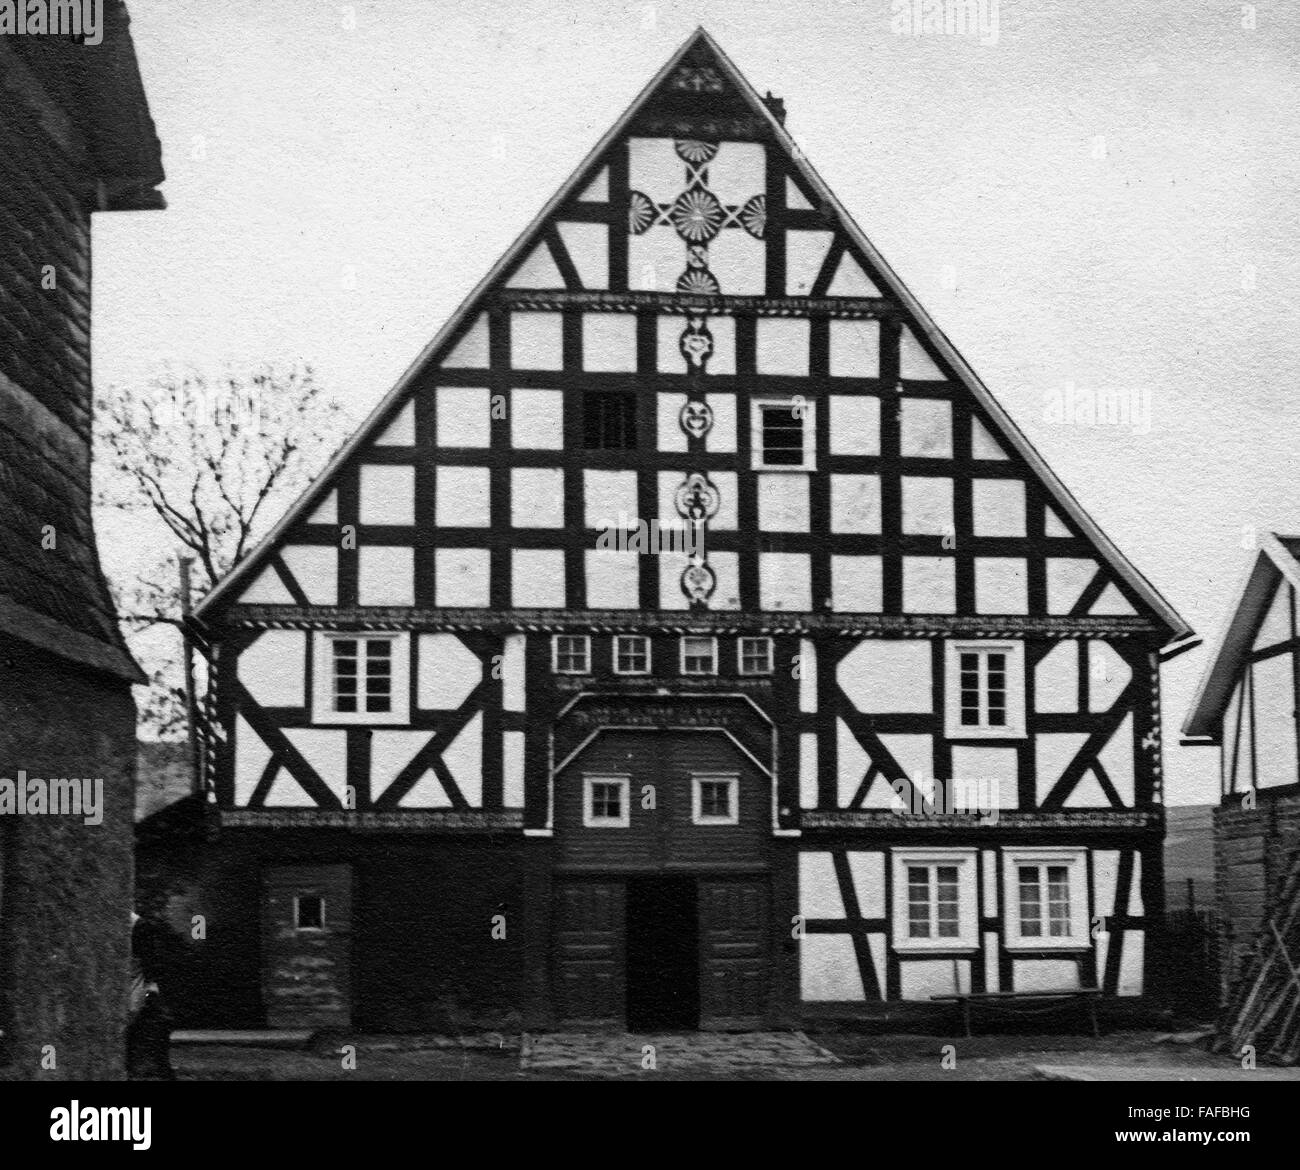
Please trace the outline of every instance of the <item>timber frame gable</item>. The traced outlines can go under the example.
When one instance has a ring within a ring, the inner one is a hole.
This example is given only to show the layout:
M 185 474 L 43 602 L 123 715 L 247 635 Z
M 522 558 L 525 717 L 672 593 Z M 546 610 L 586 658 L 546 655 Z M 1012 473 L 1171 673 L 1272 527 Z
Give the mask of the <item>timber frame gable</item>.
M 633 374 L 606 374 L 610 389 L 625 389 L 654 372 L 660 388 L 677 388 L 688 403 L 702 404 L 708 389 L 755 380 L 753 330 L 762 321 L 808 318 L 808 377 L 832 372 L 833 322 L 868 321 L 879 325 L 879 368 L 871 378 L 835 377 L 836 391 L 880 394 L 880 443 L 875 455 L 840 455 L 829 451 L 829 409 L 816 417 L 817 468 L 887 464 L 901 453 L 897 403 L 948 399 L 952 402 L 951 453 L 928 469 L 918 453 L 908 470 L 955 472 L 951 523 L 961 542 L 991 561 L 1046 539 L 1067 578 L 1058 607 L 1049 610 L 1049 579 L 1032 565 L 1026 584 L 1030 614 L 1136 614 L 1174 643 L 1191 636 L 1186 624 L 1085 513 L 826 186 L 776 117 L 704 29 L 698 29 L 659 73 L 461 306 L 308 490 L 260 544 L 200 603 L 195 617 L 211 625 L 233 606 L 267 603 L 287 608 L 357 607 L 357 544 L 412 541 L 411 523 L 368 523 L 359 511 L 358 464 L 415 464 L 415 546 L 435 540 L 427 514 L 436 510 L 432 460 L 437 408 L 428 387 L 485 389 L 499 403 L 516 387 L 565 388 L 582 364 L 583 324 L 600 314 L 636 318 Z M 717 237 L 758 234 L 765 253 L 760 293 L 718 294 L 689 266 L 674 290 L 640 289 L 628 249 L 643 219 L 658 223 L 693 213 L 687 204 L 656 204 L 629 186 L 627 138 L 714 124 L 712 132 L 766 145 L 766 184 L 747 203 L 702 202 Z M 1026 490 L 1024 539 L 974 534 L 970 526 L 972 482 L 1022 477 Z M 899 478 L 881 478 L 880 533 L 836 536 L 842 555 L 881 548 L 926 557 L 943 552 L 945 536 L 900 532 Z M 533 313 L 558 312 L 563 320 L 555 370 L 511 370 L 512 324 Z M 340 544 L 340 530 L 353 532 L 352 548 L 341 548 L 335 568 L 337 587 L 310 594 L 284 559 L 285 546 L 325 549 Z M 721 346 L 704 324 L 668 341 L 656 336 L 655 310 L 695 322 L 719 313 L 736 322 L 731 366 L 720 365 Z M 438 449 L 441 464 L 527 459 L 527 452 L 510 452 L 509 427 L 494 421 L 486 449 Z M 599 451 L 564 469 L 565 528 L 580 530 L 580 468 L 600 466 Z M 575 264 L 568 231 L 595 226 L 607 231 L 608 258 Z M 877 609 L 887 615 L 904 612 L 902 569 L 886 557 Z M 578 548 L 566 549 L 564 611 L 585 610 Z M 500 557 L 494 557 L 487 603 L 494 611 L 519 607 Z M 959 556 L 956 613 L 975 613 L 973 569 Z M 808 378 L 758 374 L 763 393 L 806 393 Z M 676 461 L 710 466 L 711 442 L 690 432 Z M 743 611 L 759 607 L 757 573 L 741 571 L 736 602 Z M 818 491 L 810 501 L 810 533 L 829 531 L 829 497 Z M 831 590 L 829 558 L 813 558 L 811 595 L 824 598 Z M 707 125 L 682 113 L 700 92 L 720 111 Z M 740 532 L 754 531 L 758 508 L 741 480 Z M 416 572 L 412 606 L 433 606 L 431 574 Z M 643 573 L 636 608 L 656 609 L 659 581 Z M 440 547 L 482 543 L 481 532 L 438 531 Z M 739 534 L 709 530 L 718 552 L 745 551 Z M 653 485 L 638 485 L 637 516 L 658 514 Z M 505 480 L 493 477 L 493 517 L 509 511 Z M 638 429 L 653 435 L 652 395 L 638 405 Z M 665 351 L 681 345 L 680 376 L 665 371 Z M 582 446 L 574 419 L 565 416 L 565 449 Z M 736 423 L 737 452 L 748 455 L 747 418 Z M 779 544 L 798 553 L 808 540 L 790 533 Z M 514 548 L 532 536 L 518 531 L 508 537 Z M 584 385 L 600 386 L 602 377 L 585 372 Z M 798 250 L 785 245 L 792 232 L 802 241 Z

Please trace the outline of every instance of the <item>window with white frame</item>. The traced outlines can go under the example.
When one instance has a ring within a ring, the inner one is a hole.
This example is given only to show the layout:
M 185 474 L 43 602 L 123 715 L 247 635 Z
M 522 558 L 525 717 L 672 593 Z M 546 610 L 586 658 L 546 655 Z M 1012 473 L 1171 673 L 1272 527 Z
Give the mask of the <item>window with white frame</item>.
M 650 642 L 648 637 L 637 635 L 616 635 L 613 642 L 613 666 L 615 673 L 625 675 L 644 675 L 650 673 Z
M 895 950 L 958 950 L 975 948 L 978 944 L 976 854 L 974 850 L 939 849 L 926 851 L 896 850 L 893 855 L 893 878 L 892 934 Z
M 408 635 L 395 633 L 383 634 L 340 633 L 316 635 L 314 655 L 312 712 L 314 722 L 345 722 L 387 724 L 408 722 L 409 712 L 410 646 Z
M 1008 947 L 1028 950 L 1087 948 L 1090 944 L 1087 887 L 1086 849 L 1025 849 L 1004 851 L 1004 896 L 1006 907 L 1006 943 Z
M 584 781 L 583 825 L 587 827 L 630 827 L 630 780 L 628 776 L 586 775 Z
M 586 635 L 554 635 L 553 640 L 553 672 L 561 674 L 590 674 L 590 638 Z
M 1019 738 L 1025 735 L 1024 648 L 1021 642 L 948 642 L 946 648 L 946 733 L 949 738 Z
M 743 637 L 739 640 L 738 649 L 739 674 L 744 675 L 769 675 L 773 673 L 773 640 L 769 637 Z
M 681 640 L 681 671 L 683 675 L 715 675 L 717 671 L 717 645 L 716 638 L 709 636 L 683 636 Z
M 739 777 L 734 774 L 708 774 L 693 775 L 693 823 L 699 825 L 737 825 L 739 820 Z
M 757 398 L 753 400 L 751 426 L 752 465 L 756 470 L 813 470 L 815 466 L 815 436 L 814 403 L 799 396 Z

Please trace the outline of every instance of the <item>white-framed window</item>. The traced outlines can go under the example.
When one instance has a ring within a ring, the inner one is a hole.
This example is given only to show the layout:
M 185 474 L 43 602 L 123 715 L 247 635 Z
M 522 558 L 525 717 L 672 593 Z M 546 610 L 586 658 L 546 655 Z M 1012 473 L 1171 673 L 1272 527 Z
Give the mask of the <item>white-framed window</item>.
M 977 948 L 979 931 L 977 897 L 976 851 L 957 849 L 893 850 L 893 886 L 892 933 L 895 950 L 903 951 L 963 950 Z
M 774 669 L 773 656 L 773 640 L 769 637 L 741 637 L 738 643 L 738 669 L 741 676 L 771 675 Z
M 583 786 L 583 826 L 588 827 L 624 828 L 630 826 L 630 777 L 620 775 L 584 775 Z
M 692 776 L 692 820 L 695 825 L 735 825 L 739 823 L 739 778 L 737 774 L 719 773 L 697 773 Z
M 650 673 L 651 665 L 650 641 L 648 637 L 639 635 L 616 635 L 613 640 L 613 669 L 616 674 L 629 675 L 645 675 Z
M 314 722 L 391 724 L 409 722 L 410 661 L 409 636 L 404 633 L 339 633 L 316 634 L 314 645 L 313 680 L 313 718 Z
M 553 650 L 552 667 L 554 673 L 563 674 L 589 674 L 591 669 L 590 650 L 590 637 L 586 635 L 554 635 L 552 645 Z
M 702 636 L 686 635 L 681 638 L 681 674 L 698 676 L 717 674 L 717 638 L 710 636 Z
M 801 396 L 786 395 L 753 398 L 751 405 L 751 439 L 752 467 L 759 470 L 784 471 L 806 471 L 815 469 L 815 403 Z
M 297 893 L 294 898 L 294 928 L 298 931 L 323 931 L 326 927 L 326 900 L 323 895 L 315 893 Z
M 1025 950 L 1082 949 L 1091 946 L 1088 915 L 1086 849 L 1039 848 L 1035 849 L 1004 849 L 1003 854 L 1003 876 L 1007 947 Z
M 945 713 L 946 733 L 949 738 L 1020 738 L 1025 735 L 1024 648 L 1022 642 L 978 641 L 974 642 L 947 642 L 946 647 L 946 682 Z

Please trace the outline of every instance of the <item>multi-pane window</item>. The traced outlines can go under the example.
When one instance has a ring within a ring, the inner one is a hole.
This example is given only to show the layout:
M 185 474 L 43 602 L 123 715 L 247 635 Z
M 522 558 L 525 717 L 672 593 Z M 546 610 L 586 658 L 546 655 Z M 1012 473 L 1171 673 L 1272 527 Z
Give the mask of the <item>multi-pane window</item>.
M 903 952 L 949 951 L 971 949 L 978 946 L 979 927 L 978 852 L 973 849 L 939 848 L 926 850 L 898 849 L 892 851 L 891 933 L 894 947 Z
M 681 670 L 684 675 L 712 675 L 717 673 L 717 654 L 716 639 L 710 636 L 684 636 L 681 641 Z
M 1064 865 L 1021 865 L 1017 867 L 1018 878 L 1020 935 L 1024 938 L 1066 938 L 1071 936 L 1071 919 L 1069 869 Z
M 325 898 L 318 894 L 297 894 L 295 898 L 295 930 L 323 930 L 325 926 Z
M 814 403 L 798 397 L 759 399 L 752 402 L 751 429 L 752 464 L 754 468 L 770 470 L 812 470 L 815 465 L 815 446 Z
M 959 655 L 961 724 L 965 727 L 1005 727 L 1007 722 L 1007 655 L 1001 652 L 964 651 Z
M 393 725 L 406 723 L 409 719 L 411 666 L 411 640 L 406 633 L 379 634 L 337 633 L 323 631 L 312 636 L 311 720 L 318 724 L 360 724 Z
M 806 408 L 798 404 L 778 403 L 759 404 L 759 433 L 762 465 L 768 467 L 802 467 L 805 462 L 805 442 Z
M 619 635 L 614 638 L 613 653 L 615 673 L 629 675 L 643 675 L 650 673 L 650 645 L 648 637 L 636 635 Z
M 631 449 L 637 446 L 636 408 L 638 402 L 634 392 L 618 391 L 586 391 L 583 396 L 583 423 L 584 445 L 586 449 Z
M 1055 848 L 1045 849 L 1012 848 L 1004 851 L 1004 886 L 1007 909 L 1006 940 L 1008 946 L 1024 949 L 1077 949 L 1091 946 L 1088 926 L 1087 851 L 1083 849 Z
M 773 643 L 770 637 L 742 637 L 738 643 L 739 669 L 741 675 L 769 675 L 773 673 Z
M 393 640 L 384 638 L 341 638 L 333 640 L 333 711 L 341 713 L 388 713 L 393 711 Z
M 585 776 L 584 781 L 584 795 L 583 824 L 588 827 L 627 827 L 630 823 L 629 792 L 629 779 L 625 777 Z
M 693 778 L 693 823 L 698 824 L 733 825 L 738 823 L 738 777 L 733 775 L 698 775 Z
M 958 888 L 959 878 L 958 867 L 954 865 L 907 865 L 908 937 L 914 939 L 957 939 L 960 935 L 960 918 Z
M 556 635 L 553 640 L 553 669 L 555 673 L 566 674 L 586 674 L 590 672 L 590 638 L 585 635 Z
M 1021 643 L 971 644 L 949 644 L 947 658 L 947 734 L 952 738 L 1022 736 L 1024 727 L 1023 647 Z

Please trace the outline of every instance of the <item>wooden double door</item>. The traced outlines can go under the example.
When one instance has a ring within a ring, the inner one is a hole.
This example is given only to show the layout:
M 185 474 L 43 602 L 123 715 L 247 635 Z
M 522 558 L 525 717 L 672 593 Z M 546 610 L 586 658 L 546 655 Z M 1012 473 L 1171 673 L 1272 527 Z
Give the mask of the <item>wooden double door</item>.
M 624 876 L 556 879 L 552 939 L 552 1001 L 557 1022 L 564 1027 L 623 1028 L 636 1032 L 670 1031 L 694 1029 L 741 1030 L 763 1027 L 768 1015 L 769 977 L 769 885 L 766 875 L 723 876 L 658 872 Z

